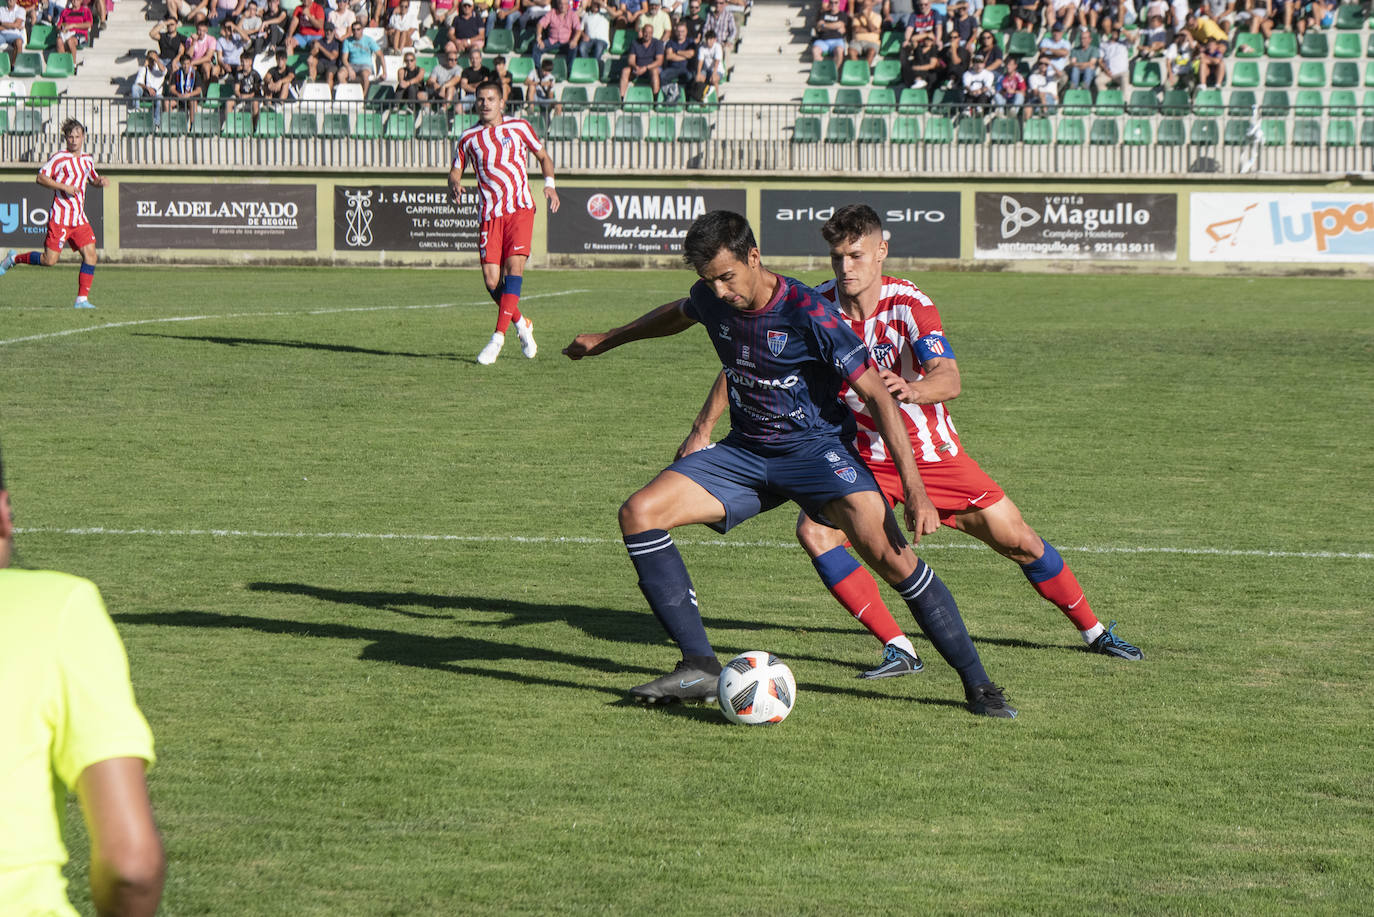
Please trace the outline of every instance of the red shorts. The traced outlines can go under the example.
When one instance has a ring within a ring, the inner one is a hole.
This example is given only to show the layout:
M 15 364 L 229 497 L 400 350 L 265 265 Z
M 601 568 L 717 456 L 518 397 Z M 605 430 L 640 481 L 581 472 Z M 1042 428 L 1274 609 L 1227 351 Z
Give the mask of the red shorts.
M 530 256 L 531 248 L 534 208 L 517 210 L 513 213 L 483 221 L 480 228 L 479 254 L 482 264 L 501 264 L 510 256 Z
M 96 238 L 90 223 L 86 222 L 76 226 L 62 226 L 50 221 L 48 226 L 45 244 L 47 249 L 56 252 L 60 252 L 65 244 L 70 244 L 73 249 L 78 251 L 86 245 L 96 243 Z
M 955 514 L 972 509 L 990 507 L 1005 497 L 1004 490 L 970 457 L 961 451 L 957 456 L 934 463 L 920 463 L 918 467 L 927 493 L 939 513 L 941 524 L 953 527 Z M 903 490 L 900 478 L 892 464 L 885 463 L 876 467 L 869 466 L 885 497 L 893 507 L 903 501 Z

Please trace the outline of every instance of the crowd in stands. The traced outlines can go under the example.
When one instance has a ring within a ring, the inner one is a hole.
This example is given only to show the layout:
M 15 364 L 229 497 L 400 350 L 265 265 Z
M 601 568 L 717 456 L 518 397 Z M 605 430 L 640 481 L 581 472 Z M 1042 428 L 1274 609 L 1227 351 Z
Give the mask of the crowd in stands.
M 10 71 L 19 62 L 19 57 L 31 43 L 41 27 L 44 37 L 36 50 L 54 51 L 75 57 L 78 50 L 89 46 L 104 25 L 108 11 L 105 0 L 0 0 L 0 53 L 7 53 Z

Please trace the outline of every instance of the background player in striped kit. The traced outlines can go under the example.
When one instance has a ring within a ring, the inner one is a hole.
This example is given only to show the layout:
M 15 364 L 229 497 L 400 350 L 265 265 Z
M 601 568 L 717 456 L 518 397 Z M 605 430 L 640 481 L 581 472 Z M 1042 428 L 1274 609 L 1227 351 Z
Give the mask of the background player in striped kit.
M 578 335 L 563 352 L 573 360 L 594 356 L 631 341 L 680 333 L 698 322 L 706 329 L 728 378 L 731 432 L 723 441 L 676 461 L 623 503 L 618 519 L 641 589 L 654 614 L 684 654 L 674 671 L 630 690 L 634 698 L 649 703 L 713 699 L 720 666 L 704 629 L 693 585 L 669 529 L 700 522 L 720 531 L 791 500 L 840 527 L 866 560 L 903 596 L 922 630 L 962 680 L 970 711 L 984 716 L 1015 717 L 1000 688 L 990 681 L 948 590 L 928 566 L 912 553 L 875 481 L 853 449 L 854 417 L 838 398 L 844 382 L 869 406 L 876 428 L 893 445 L 907 525 L 918 537 L 936 530 L 939 520 L 922 486 L 897 405 L 888 394 L 863 342 L 808 286 L 765 270 L 753 233 L 743 215 L 715 210 L 694 221 L 684 240 L 684 256 L 700 277 L 687 298 L 666 304 L 621 327 L 602 333 Z
M 1098 622 L 1074 574 L 1056 550 L 1026 523 L 1016 505 L 964 450 L 944 402 L 960 394 L 960 374 L 935 304 L 912 283 L 883 275 L 882 264 L 888 250 L 877 213 L 865 204 L 839 208 L 820 230 L 829 245 L 835 279 L 819 284 L 816 292 L 833 304 L 869 348 L 887 387 L 900 405 L 922 480 L 944 524 L 971 535 L 1020 566 L 1031 586 L 1072 621 L 1091 651 L 1129 660 L 1141 660 L 1144 654 Z M 844 548 L 844 534 L 801 513 L 796 531 L 823 581 L 843 606 L 885 644 L 884 663 L 860 677 L 884 677 L 909 673 L 921 667 L 913 647 L 884 606 L 876 582 Z M 897 472 L 863 400 L 848 390 L 842 395 L 859 425 L 854 445 L 893 504 L 902 500 Z M 679 456 L 704 447 L 724 406 L 724 382 L 719 378 Z
M 504 117 L 504 86 L 491 80 L 477 86 L 474 107 L 480 121 L 462 133 L 457 142 L 448 184 L 455 204 L 462 196 L 462 176 L 468 164 L 472 164 L 480 195 L 480 234 L 479 249 L 485 285 L 499 309 L 495 332 L 476 360 L 483 365 L 494 363 L 503 346 L 507 328 L 514 321 L 525 357 L 533 358 L 537 351 L 530 320 L 521 314 L 518 304 L 522 289 L 524 265 L 530 253 L 534 208 L 526 171 L 526 153 L 532 153 L 540 165 L 550 212 L 558 211 L 559 199 L 555 186 L 553 162 L 527 120 Z
M 17 264 L 52 266 L 57 263 L 63 246 L 67 244 L 80 253 L 82 261 L 78 277 L 78 291 L 74 306 L 79 309 L 94 308 L 88 298 L 97 260 L 95 235 L 85 213 L 84 202 L 87 183 L 106 188 L 110 181 L 96 173 L 94 158 L 83 151 L 86 132 L 82 124 L 74 118 L 65 121 L 61 128 L 67 149 L 54 154 L 39 172 L 36 183 L 55 192 L 49 217 L 44 251 L 23 253 L 9 252 L 0 264 L 0 276 Z

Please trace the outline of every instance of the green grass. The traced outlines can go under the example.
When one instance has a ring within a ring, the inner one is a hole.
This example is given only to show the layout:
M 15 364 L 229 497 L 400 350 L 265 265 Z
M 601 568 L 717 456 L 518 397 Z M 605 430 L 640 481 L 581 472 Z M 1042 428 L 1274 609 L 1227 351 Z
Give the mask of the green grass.
M 151 787 L 170 856 L 166 915 L 455 914 L 1368 913 L 1374 892 L 1369 664 L 1374 502 L 1374 319 L 1361 281 L 931 274 L 916 278 L 940 305 L 965 381 L 952 411 L 966 445 L 1074 567 L 1096 610 L 1149 656 L 1136 666 L 1084 653 L 1073 629 L 1008 563 L 946 531 L 920 548 L 956 594 L 988 668 L 1022 711 L 1015 723 L 977 720 L 962 710 L 957 679 L 920 638 L 926 673 L 879 683 L 853 680 L 879 649 L 828 597 L 790 535 L 795 514 L 780 509 L 719 538 L 702 528 L 677 533 L 719 653 L 767 648 L 791 663 L 800 685 L 797 710 L 777 729 L 731 727 L 712 709 L 643 710 L 623 703 L 624 689 L 670 667 L 676 656 L 641 599 L 615 527 L 617 505 L 669 461 L 714 376 L 713 354 L 699 329 L 573 365 L 557 352 L 577 331 L 607 329 L 683 292 L 685 272 L 533 272 L 526 287 L 542 354 L 525 362 L 513 338 L 496 366 L 474 365 L 495 313 L 473 271 L 101 269 L 90 314 L 69 309 L 75 270 L 17 269 L 0 281 L 0 342 L 114 322 L 119 327 L 0 345 L 6 387 L 0 423 L 25 564 L 77 572 L 99 582 L 128 647 L 140 700 L 159 741 Z M 72 897 L 89 913 L 81 819 L 71 809 Z M 302 536 L 184 534 L 217 529 Z M 76 534 L 89 527 L 168 534 Z

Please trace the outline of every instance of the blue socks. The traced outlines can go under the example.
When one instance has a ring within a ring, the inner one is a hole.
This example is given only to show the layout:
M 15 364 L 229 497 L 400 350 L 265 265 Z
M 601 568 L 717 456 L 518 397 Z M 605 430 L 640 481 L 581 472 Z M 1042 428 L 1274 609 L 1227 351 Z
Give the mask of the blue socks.
M 639 586 L 657 619 L 680 648 L 685 658 L 709 659 L 714 663 L 715 655 L 705 632 L 692 583 L 680 554 L 667 530 L 650 530 L 624 537 L 624 543 L 639 577 Z
M 843 546 L 839 546 L 811 560 L 813 565 L 826 587 L 832 589 L 861 566 Z
M 503 294 L 510 294 L 519 297 L 522 291 L 523 276 L 507 276 L 503 282 Z
M 1042 538 L 1044 553 L 1042 557 L 1028 564 L 1021 565 L 1022 572 L 1031 583 L 1041 583 L 1053 578 L 1059 574 L 1064 568 L 1064 563 L 1062 557 L 1055 548 Z
M 921 629 L 940 654 L 958 673 L 966 691 L 990 681 L 959 613 L 955 600 L 945 585 L 919 557 L 915 571 L 895 587 L 907 604 Z

